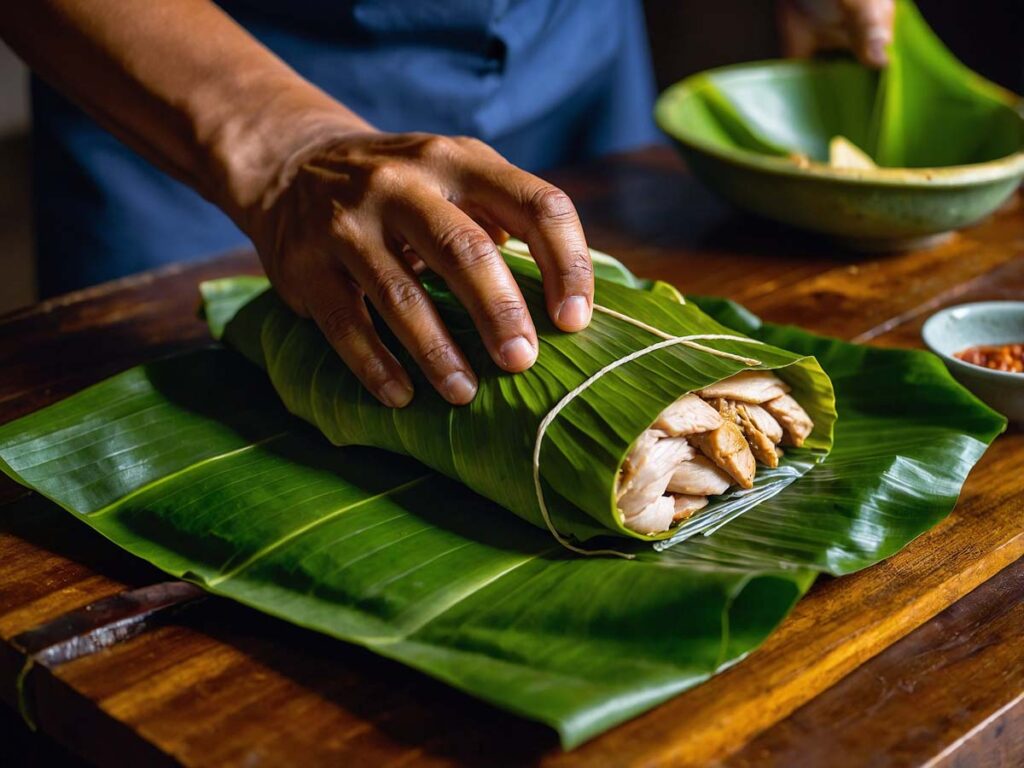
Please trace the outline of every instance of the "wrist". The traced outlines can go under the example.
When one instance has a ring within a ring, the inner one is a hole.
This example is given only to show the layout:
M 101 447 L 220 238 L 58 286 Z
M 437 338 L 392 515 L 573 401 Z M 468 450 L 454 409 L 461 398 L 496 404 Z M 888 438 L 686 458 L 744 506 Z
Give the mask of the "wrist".
M 233 104 L 222 110 L 225 116 L 201 141 L 209 159 L 209 188 L 203 192 L 233 219 L 238 226 L 251 237 L 260 213 L 269 209 L 305 162 L 322 147 L 348 134 L 374 130 L 368 123 L 312 85 L 295 76 L 294 81 L 275 84 L 262 83 L 258 93 L 233 100 Z

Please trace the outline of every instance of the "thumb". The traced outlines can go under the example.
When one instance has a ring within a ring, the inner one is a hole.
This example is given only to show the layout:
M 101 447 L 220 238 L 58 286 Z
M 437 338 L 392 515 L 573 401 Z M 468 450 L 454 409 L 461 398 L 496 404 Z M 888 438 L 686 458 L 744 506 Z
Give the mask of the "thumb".
M 894 9 L 893 0 L 846 0 L 843 4 L 845 21 L 854 53 L 864 65 L 879 68 L 888 65 L 888 56 L 886 48 L 893 40 L 893 15 Z

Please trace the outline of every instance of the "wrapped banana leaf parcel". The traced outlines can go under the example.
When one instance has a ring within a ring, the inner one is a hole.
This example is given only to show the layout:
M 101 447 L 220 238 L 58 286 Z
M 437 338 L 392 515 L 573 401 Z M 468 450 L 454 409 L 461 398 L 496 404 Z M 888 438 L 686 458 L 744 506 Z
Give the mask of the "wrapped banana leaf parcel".
M 507 251 L 538 322 L 542 355 L 523 376 L 504 375 L 489 361 L 467 313 L 439 280 L 427 280 L 435 304 L 482 380 L 477 397 L 467 408 L 445 403 L 422 378 L 417 380 L 415 402 L 403 409 L 382 408 L 361 386 L 314 326 L 291 313 L 270 290 L 243 307 L 223 331 L 226 340 L 264 370 L 288 410 L 314 426 L 334 444 L 371 446 L 410 456 L 551 533 L 568 545 L 611 534 L 647 539 L 699 531 L 776 492 L 828 455 L 835 416 L 833 388 L 817 361 L 738 334 L 673 295 L 661 295 L 608 282 L 600 286 L 591 328 L 585 335 L 564 334 L 545 324 L 539 270 L 528 257 Z M 217 284 L 206 286 L 208 301 L 217 301 Z M 408 371 L 417 368 L 410 358 L 402 358 Z
M 481 378 L 471 405 L 453 408 L 420 379 L 414 401 L 404 409 L 387 409 L 361 388 L 311 322 L 297 317 L 257 278 L 232 278 L 202 285 L 206 315 L 219 346 L 130 370 L 0 429 L 0 467 L 121 546 L 167 572 L 291 622 L 370 648 L 517 714 L 552 725 L 569 748 L 697 684 L 751 652 L 779 623 L 820 572 L 842 575 L 880 561 L 949 514 L 966 475 L 1005 422 L 952 379 L 939 360 L 924 352 L 865 348 L 761 322 L 738 306 L 721 300 L 684 300 L 670 285 L 642 283 L 612 259 L 595 253 L 598 274 L 594 320 L 583 333 L 563 334 L 547 323 L 538 268 L 520 248 L 505 253 L 538 325 L 541 352 L 533 369 L 511 376 L 493 366 L 465 311 L 437 278 L 425 278 L 435 304 Z

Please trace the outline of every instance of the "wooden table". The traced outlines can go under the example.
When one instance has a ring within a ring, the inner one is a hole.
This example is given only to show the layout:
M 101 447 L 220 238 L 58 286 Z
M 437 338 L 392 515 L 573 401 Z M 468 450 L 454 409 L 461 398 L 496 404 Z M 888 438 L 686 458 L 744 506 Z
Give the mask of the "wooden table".
M 569 753 L 561 753 L 547 729 L 503 714 L 396 664 L 217 599 L 209 599 L 138 636 L 60 666 L 34 668 L 26 686 L 41 731 L 98 764 L 275 765 L 566 765 L 685 764 L 843 766 L 1022 764 L 1024 758 L 1024 432 L 1012 431 L 998 439 L 974 471 L 951 518 L 886 562 L 842 580 L 821 579 L 773 636 L 749 658 L 711 681 Z M 765 317 L 872 344 L 918 346 L 922 319 L 939 306 L 975 299 L 1024 298 L 1024 214 L 1018 204 L 930 251 L 888 256 L 841 253 L 834 245 L 735 214 L 702 189 L 667 149 L 654 149 L 551 175 L 577 201 L 593 246 L 615 253 L 639 274 L 667 279 L 689 292 L 729 296 Z M 206 329 L 196 317 L 198 280 L 258 269 L 252 254 L 236 254 L 192 266 L 178 266 L 91 289 L 8 315 L 0 323 L 0 422 L 15 418 L 133 364 L 206 343 Z M 46 621 L 119 592 L 162 580 L 163 576 L 119 551 L 69 516 L 4 481 L 0 496 L 0 699 L 15 704 L 15 678 L 24 661 L 11 638 Z

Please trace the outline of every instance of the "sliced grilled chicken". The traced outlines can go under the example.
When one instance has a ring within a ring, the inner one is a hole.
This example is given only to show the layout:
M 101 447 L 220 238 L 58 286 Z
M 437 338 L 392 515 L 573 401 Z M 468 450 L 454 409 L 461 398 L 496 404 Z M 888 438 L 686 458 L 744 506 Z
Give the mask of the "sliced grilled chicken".
M 725 494 L 733 484 L 752 489 L 757 462 L 776 468 L 783 453 L 779 442 L 800 446 L 813 429 L 813 421 L 789 393 L 789 387 L 770 371 L 744 371 L 695 393 L 685 394 L 668 407 L 637 440 L 621 469 L 616 496 L 626 527 L 648 535 L 665 531 L 675 522 L 687 519 L 709 503 L 709 498 Z
M 737 406 L 736 402 L 725 398 L 719 397 L 711 400 L 710 402 L 716 409 L 723 419 L 734 423 L 738 423 Z
M 701 509 L 707 505 L 708 500 L 705 496 L 683 495 L 676 495 L 674 498 L 674 512 L 673 521 L 676 522 L 688 519 Z
M 716 496 L 724 493 L 733 483 L 732 478 L 709 459 L 704 456 L 697 456 L 679 465 L 673 474 L 668 484 L 668 491 L 679 494 L 694 496 Z
M 640 514 L 651 504 L 666 493 L 667 487 L 672 475 L 672 470 L 642 485 L 634 483 L 618 500 L 618 506 L 623 515 L 627 520 Z
M 619 497 L 627 490 L 638 471 L 649 455 L 651 449 L 658 440 L 667 436 L 663 431 L 655 429 L 648 429 L 641 433 L 623 464 L 620 475 L 618 490 Z
M 669 481 L 677 466 L 682 462 L 693 458 L 696 454 L 685 438 L 671 438 L 665 437 L 656 439 L 653 443 L 646 439 L 632 451 L 628 460 L 634 471 L 624 490 L 620 488 L 618 503 L 619 508 L 627 519 L 640 514 L 649 505 L 665 493 Z
M 773 469 L 778 466 L 778 456 L 776 452 L 776 442 L 769 438 L 766 433 L 762 431 L 747 410 L 747 404 L 739 404 L 736 409 L 738 421 L 744 436 L 756 460 Z M 752 405 L 748 407 L 758 407 Z
M 721 427 L 706 433 L 694 435 L 689 438 L 707 457 L 727 473 L 743 488 L 751 488 L 756 468 L 755 459 L 739 427 L 733 421 L 724 421 Z
M 775 418 L 784 430 L 784 444 L 800 447 L 813 430 L 813 422 L 808 414 L 792 396 L 785 394 L 763 403 L 764 408 Z
M 712 401 L 722 418 L 739 426 L 744 437 L 755 459 L 770 467 L 776 467 L 779 459 L 775 453 L 775 444 L 762 433 L 748 416 L 745 410 L 746 406 L 757 407 L 753 405 L 721 398 L 717 398 Z
M 781 396 L 789 391 L 789 387 L 770 371 L 743 371 L 701 390 L 700 395 L 706 399 L 723 398 L 738 401 L 758 404 Z
M 660 496 L 641 510 L 638 514 L 625 517 L 624 524 L 633 531 L 644 534 L 652 534 L 666 531 L 672 524 L 675 514 L 675 502 L 671 496 Z
M 662 412 L 652 427 L 662 430 L 671 436 L 683 436 L 713 430 L 721 425 L 722 420 L 718 412 L 698 396 L 694 394 L 687 394 L 676 401 Z
M 779 443 L 783 437 L 783 430 L 779 422 L 762 406 L 748 403 L 743 406 L 748 416 L 758 429 L 762 432 L 774 443 Z

